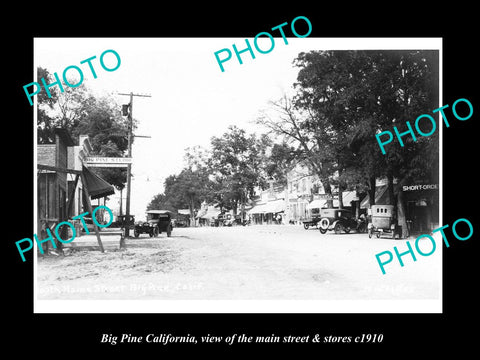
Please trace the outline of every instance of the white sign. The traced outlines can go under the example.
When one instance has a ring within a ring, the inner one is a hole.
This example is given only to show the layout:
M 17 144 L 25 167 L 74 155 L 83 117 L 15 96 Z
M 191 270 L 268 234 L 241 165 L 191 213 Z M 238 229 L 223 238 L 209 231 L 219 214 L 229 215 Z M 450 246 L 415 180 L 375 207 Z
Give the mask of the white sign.
M 84 160 L 84 164 L 88 167 L 126 167 L 129 165 L 127 164 L 132 164 L 132 158 L 127 157 L 123 158 L 117 157 L 86 157 Z
M 421 185 L 417 185 L 403 186 L 403 191 L 408 191 L 421 190 L 425 190 L 438 189 L 438 184 L 423 184 Z

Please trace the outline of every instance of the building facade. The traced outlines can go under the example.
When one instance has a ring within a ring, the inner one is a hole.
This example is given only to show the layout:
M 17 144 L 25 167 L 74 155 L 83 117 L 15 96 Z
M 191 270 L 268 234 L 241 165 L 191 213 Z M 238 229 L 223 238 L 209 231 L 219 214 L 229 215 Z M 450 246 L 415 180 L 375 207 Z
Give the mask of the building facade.
M 71 220 L 75 216 L 88 211 L 88 206 L 86 202 L 85 189 L 89 191 L 88 205 L 91 199 L 102 198 L 114 193 L 113 187 L 84 166 L 83 159 L 90 154 L 92 148 L 87 136 L 80 136 L 79 145 L 76 145 L 67 130 L 60 128 L 54 130 L 55 140 L 53 144 L 37 144 L 37 235 L 41 240 L 47 237 L 46 228 L 53 229 L 59 222 L 68 221 L 74 225 L 78 235 L 84 227 L 80 220 Z M 64 239 L 71 238 L 70 228 L 63 226 L 59 235 Z M 96 214 L 99 221 L 103 221 L 103 214 L 100 210 Z M 90 217 L 91 228 L 93 224 Z M 48 245 L 47 241 L 44 245 Z
M 51 170 L 42 170 L 38 173 L 37 180 L 37 234 L 44 236 L 42 239 L 46 237 L 45 226 L 64 221 L 68 218 L 67 205 L 67 196 L 68 192 L 67 173 Z M 64 169 L 68 169 L 68 148 L 74 145 L 73 139 L 65 129 L 55 129 L 55 142 L 52 144 L 39 144 L 37 147 L 37 164 Z

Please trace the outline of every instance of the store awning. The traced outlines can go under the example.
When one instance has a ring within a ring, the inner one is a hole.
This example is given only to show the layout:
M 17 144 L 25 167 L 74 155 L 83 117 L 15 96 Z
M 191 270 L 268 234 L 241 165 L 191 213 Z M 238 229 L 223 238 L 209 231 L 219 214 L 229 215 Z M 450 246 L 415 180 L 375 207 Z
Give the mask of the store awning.
M 328 204 L 326 199 L 316 199 L 309 203 L 306 207 L 308 209 L 315 209 L 328 208 Z M 337 207 L 339 206 L 339 202 L 338 199 L 333 199 L 333 207 Z M 344 202 L 344 206 L 348 206 L 345 204 Z
M 376 186 L 375 197 L 375 204 L 387 204 L 388 193 L 386 192 L 388 186 L 386 185 Z M 370 197 L 368 193 L 367 195 L 362 201 L 360 205 L 360 208 L 364 209 L 366 208 L 370 208 Z
M 350 206 L 352 201 L 358 201 L 359 199 L 356 191 L 343 191 L 342 193 L 343 205 L 346 206 Z
M 220 214 L 220 210 L 215 208 L 210 207 L 205 211 L 197 215 L 197 218 L 202 218 L 207 219 L 216 218 Z
M 285 200 L 281 199 L 283 200 L 277 200 L 268 202 L 264 204 L 259 204 L 255 206 L 251 209 L 247 211 L 248 213 L 253 214 L 273 213 L 277 213 L 285 211 Z
M 318 209 L 322 208 L 326 205 L 327 201 L 328 200 L 322 199 L 316 199 L 309 203 L 306 207 L 306 209 Z
M 86 186 L 89 194 L 92 199 L 96 199 L 108 196 L 109 195 L 113 195 L 115 192 L 114 187 L 103 179 L 84 166 L 83 167 L 82 171 L 84 176 L 85 182 L 84 186 Z
M 354 201 L 358 200 L 358 198 L 356 194 L 356 191 L 344 191 L 343 193 L 342 191 L 343 206 L 350 206 L 352 201 Z M 328 208 L 327 200 L 325 199 L 315 199 L 306 206 L 307 209 L 315 209 Z M 339 203 L 338 199 L 333 199 L 333 207 L 338 207 Z

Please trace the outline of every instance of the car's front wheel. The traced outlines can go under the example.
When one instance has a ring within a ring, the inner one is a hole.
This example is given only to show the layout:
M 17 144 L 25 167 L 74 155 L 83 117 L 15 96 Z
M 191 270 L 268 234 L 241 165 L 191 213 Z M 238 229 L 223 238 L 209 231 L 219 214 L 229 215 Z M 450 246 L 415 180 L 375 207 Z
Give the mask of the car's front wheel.
M 340 234 L 342 230 L 343 226 L 339 223 L 335 224 L 334 228 L 335 234 Z

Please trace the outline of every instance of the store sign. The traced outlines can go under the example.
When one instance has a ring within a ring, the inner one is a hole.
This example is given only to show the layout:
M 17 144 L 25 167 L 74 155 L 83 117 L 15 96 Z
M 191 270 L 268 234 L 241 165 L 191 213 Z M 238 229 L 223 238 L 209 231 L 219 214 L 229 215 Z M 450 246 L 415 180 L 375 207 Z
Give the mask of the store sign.
M 417 185 L 403 186 L 403 192 L 407 191 L 426 190 L 437 190 L 438 188 L 438 184 L 420 184 L 422 185 Z
M 88 167 L 126 167 L 130 164 L 132 164 L 132 158 L 130 157 L 124 157 L 126 158 L 120 157 L 86 157 L 84 160 L 84 164 Z
M 328 194 L 318 194 L 318 198 L 321 200 L 332 200 L 333 198 L 333 196 Z M 338 193 L 337 194 L 338 196 Z

